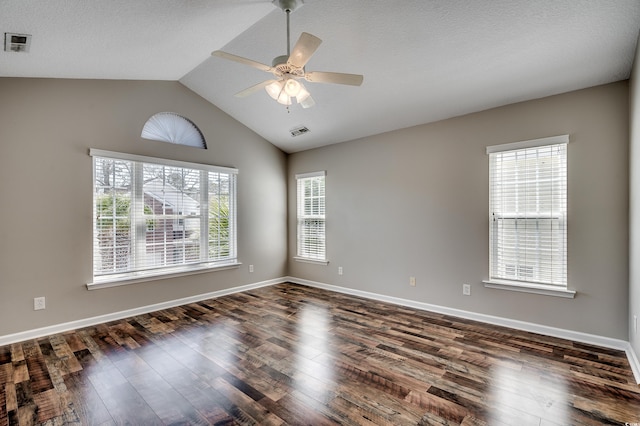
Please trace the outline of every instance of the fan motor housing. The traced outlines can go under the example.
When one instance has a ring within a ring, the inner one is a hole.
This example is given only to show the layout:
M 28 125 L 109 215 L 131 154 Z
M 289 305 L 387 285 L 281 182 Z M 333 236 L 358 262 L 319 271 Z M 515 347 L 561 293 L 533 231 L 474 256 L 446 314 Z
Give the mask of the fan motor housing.
M 303 0 L 273 0 L 273 2 L 272 3 L 281 9 L 286 12 L 292 12 L 302 5 L 303 5 Z
M 272 62 L 272 66 L 276 71 L 276 75 L 281 76 L 286 74 L 290 74 L 294 76 L 304 76 L 304 69 L 295 68 L 288 64 L 288 60 L 289 56 L 287 55 L 282 55 L 275 58 Z

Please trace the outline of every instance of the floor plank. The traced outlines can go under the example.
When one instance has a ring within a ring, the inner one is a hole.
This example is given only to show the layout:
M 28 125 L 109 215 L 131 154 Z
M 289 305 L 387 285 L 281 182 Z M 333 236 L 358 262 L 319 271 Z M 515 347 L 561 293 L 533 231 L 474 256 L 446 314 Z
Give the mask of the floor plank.
M 640 389 L 635 382 L 624 352 L 487 324 L 288 283 L 276 285 L 0 347 L 0 425 L 32 425 L 190 424 L 195 425 L 433 425 L 582 425 L 640 423 Z

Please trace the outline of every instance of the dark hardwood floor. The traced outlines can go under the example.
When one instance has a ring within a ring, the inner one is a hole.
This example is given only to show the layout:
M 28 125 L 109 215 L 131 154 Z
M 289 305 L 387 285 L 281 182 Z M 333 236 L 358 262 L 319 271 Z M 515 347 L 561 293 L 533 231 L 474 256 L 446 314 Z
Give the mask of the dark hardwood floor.
M 509 425 L 622 424 L 640 422 L 640 392 L 623 352 L 484 324 L 292 284 L 281 284 L 16 344 L 0 347 L 0 425 L 63 424 L 100 425 L 123 424 L 317 425 L 340 424 L 365 425 L 428 425 L 432 424 Z

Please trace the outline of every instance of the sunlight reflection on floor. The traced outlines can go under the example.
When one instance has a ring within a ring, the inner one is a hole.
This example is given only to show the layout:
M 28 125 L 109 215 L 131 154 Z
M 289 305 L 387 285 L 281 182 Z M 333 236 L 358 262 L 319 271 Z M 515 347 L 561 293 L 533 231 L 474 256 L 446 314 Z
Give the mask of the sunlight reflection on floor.
M 519 370 L 505 366 L 497 366 L 492 372 L 490 398 L 491 406 L 496 408 L 492 412 L 492 421 L 498 424 L 508 424 L 515 414 L 522 420 L 522 425 L 533 424 L 540 424 L 540 419 L 559 424 L 566 424 L 570 423 L 569 405 L 567 399 L 567 383 L 559 376 L 541 375 L 534 372 Z M 536 417 L 526 413 L 537 413 Z
M 299 374 L 296 374 L 297 382 L 303 386 L 307 385 L 314 386 L 314 398 L 320 401 L 326 401 L 332 398 L 335 384 L 334 369 L 324 363 L 322 358 L 330 353 L 329 336 L 331 314 L 326 307 L 313 305 L 305 305 L 297 312 L 298 320 L 296 327 L 299 343 L 296 347 L 295 367 L 298 372 L 307 377 L 303 377 Z

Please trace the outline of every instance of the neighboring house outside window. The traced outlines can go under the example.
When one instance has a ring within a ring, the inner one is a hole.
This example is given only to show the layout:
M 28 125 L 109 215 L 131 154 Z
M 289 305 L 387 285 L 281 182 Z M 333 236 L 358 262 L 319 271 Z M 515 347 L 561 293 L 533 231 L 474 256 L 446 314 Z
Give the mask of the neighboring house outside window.
M 531 288 L 552 291 L 567 292 L 567 150 L 568 136 L 561 136 L 488 147 L 490 182 L 490 277 L 485 283 L 511 286 L 515 289 Z M 573 292 L 568 290 L 568 297 L 573 297 Z
M 296 259 L 306 261 L 316 261 L 320 263 L 326 263 L 325 217 L 325 171 L 296 175 L 297 187 L 297 254 Z
M 141 276 L 154 276 L 236 264 L 236 169 L 172 161 L 96 150 L 92 150 L 94 169 L 94 227 L 93 272 L 94 282 L 134 279 Z

